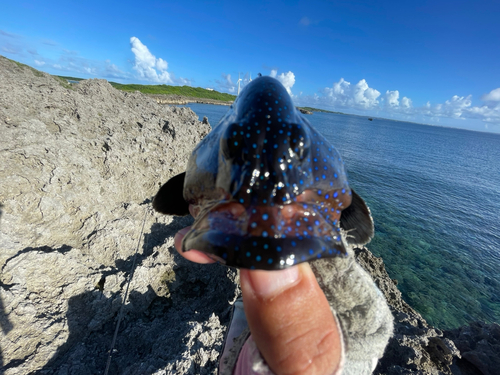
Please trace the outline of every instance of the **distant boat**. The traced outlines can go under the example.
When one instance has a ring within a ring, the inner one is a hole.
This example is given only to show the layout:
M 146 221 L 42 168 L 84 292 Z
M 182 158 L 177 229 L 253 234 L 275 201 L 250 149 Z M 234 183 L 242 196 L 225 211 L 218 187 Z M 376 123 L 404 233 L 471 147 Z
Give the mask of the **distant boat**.
M 373 118 L 368 118 L 369 121 L 373 121 Z

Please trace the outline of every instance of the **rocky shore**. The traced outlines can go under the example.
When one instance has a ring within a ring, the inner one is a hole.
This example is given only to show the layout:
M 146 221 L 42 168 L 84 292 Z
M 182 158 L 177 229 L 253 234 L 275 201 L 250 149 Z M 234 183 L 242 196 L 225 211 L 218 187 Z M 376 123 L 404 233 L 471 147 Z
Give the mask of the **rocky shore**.
M 154 98 L 155 98 L 158 104 L 177 105 L 183 105 L 191 103 L 210 104 L 230 106 L 233 103 L 231 102 L 211 99 L 187 97 L 178 95 L 149 95 Z
M 128 278 L 133 275 L 110 367 L 110 374 L 215 374 L 232 304 L 239 292 L 237 271 L 218 265 L 196 265 L 183 260 L 173 248 L 173 237 L 176 231 L 189 224 L 191 219 L 156 215 L 151 211 L 150 202 L 161 182 L 182 171 L 191 150 L 210 130 L 210 126 L 189 109 L 163 105 L 154 97 L 117 91 L 104 80 L 89 80 L 70 87 L 65 81 L 0 57 L 0 352 L 0 374 L 95 374 L 104 372 Z M 375 372 L 381 374 L 494 374 L 500 367 L 500 325 L 476 323 L 446 333 L 429 326 L 422 317 L 403 301 L 395 283 L 387 274 L 382 259 L 373 256 L 367 248 L 356 249 L 357 259 L 371 274 L 389 302 L 396 322 L 395 334 Z

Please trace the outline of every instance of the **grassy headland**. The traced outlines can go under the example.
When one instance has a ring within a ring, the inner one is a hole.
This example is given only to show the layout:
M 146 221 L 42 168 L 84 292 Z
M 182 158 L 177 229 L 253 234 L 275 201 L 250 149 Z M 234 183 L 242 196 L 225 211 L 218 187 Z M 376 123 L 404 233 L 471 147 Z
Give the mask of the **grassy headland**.
M 203 88 L 197 87 L 184 86 L 156 85 L 126 84 L 122 84 L 109 81 L 110 84 L 117 89 L 128 92 L 138 91 L 145 94 L 162 95 L 174 95 L 192 98 L 210 99 L 222 101 L 233 102 L 236 96 L 212 90 L 208 90 Z M 68 80 L 79 81 L 84 79 L 74 77 L 60 76 L 60 77 Z
M 138 91 L 145 94 L 158 95 L 172 95 L 181 96 L 186 98 L 207 99 L 228 102 L 233 102 L 237 96 L 231 94 L 223 93 L 213 90 L 208 90 L 203 88 L 197 87 L 183 86 L 157 85 L 127 84 L 122 84 L 109 81 L 110 84 L 117 89 L 128 92 Z M 331 111 L 309 107 L 298 107 L 298 108 L 313 112 L 319 112 L 339 114 L 343 114 L 345 113 Z M 79 81 L 84 80 L 81 78 L 71 77 L 67 76 L 57 76 L 70 81 Z
M 298 108 L 313 112 L 322 112 L 327 113 L 340 114 L 345 115 L 345 113 L 332 111 L 321 109 L 319 109 L 311 107 L 298 107 Z

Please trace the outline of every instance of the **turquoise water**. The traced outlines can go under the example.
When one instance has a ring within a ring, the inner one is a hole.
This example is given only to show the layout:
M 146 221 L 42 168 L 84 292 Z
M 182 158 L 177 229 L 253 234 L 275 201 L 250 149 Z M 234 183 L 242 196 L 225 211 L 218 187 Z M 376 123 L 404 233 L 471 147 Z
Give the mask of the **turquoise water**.
M 500 322 L 500 135 L 376 119 L 369 121 L 364 117 L 318 113 L 306 117 L 339 151 L 345 161 L 351 185 L 368 203 L 375 221 L 376 236 L 368 246 L 373 253 L 383 258 L 391 278 L 396 279 L 406 301 L 426 318 L 429 323 L 441 328 L 453 328 L 472 321 Z M 200 117 L 207 116 L 211 125 L 215 126 L 228 108 L 223 106 L 193 104 L 189 105 Z

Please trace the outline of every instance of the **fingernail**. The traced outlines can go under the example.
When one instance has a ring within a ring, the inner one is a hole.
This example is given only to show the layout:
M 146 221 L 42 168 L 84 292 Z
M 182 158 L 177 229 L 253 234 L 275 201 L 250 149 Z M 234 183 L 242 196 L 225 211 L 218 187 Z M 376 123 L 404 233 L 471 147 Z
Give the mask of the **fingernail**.
M 187 233 L 192 228 L 190 227 L 186 227 L 177 232 L 174 237 L 174 242 L 175 246 L 179 252 L 182 252 L 182 240 Z
M 189 227 L 186 227 L 182 229 L 176 233 L 176 236 L 180 235 L 181 236 L 185 236 L 191 229 L 190 225 Z
M 263 271 L 259 270 L 246 272 L 244 277 L 248 277 L 254 293 L 263 298 L 272 298 L 276 296 L 297 283 L 300 278 L 299 268 L 296 266 L 283 270 L 275 271 Z

